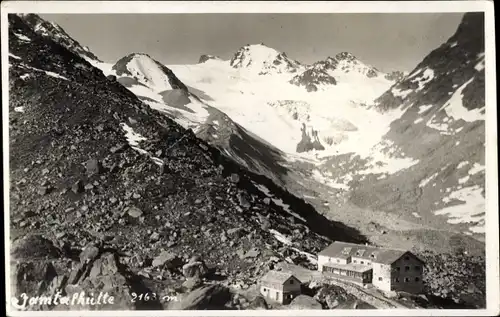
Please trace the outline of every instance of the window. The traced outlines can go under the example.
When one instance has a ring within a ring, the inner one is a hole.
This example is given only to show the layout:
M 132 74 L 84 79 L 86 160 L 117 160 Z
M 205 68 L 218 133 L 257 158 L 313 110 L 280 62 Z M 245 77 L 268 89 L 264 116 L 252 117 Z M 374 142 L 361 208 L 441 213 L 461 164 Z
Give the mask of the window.
M 263 288 L 263 291 L 266 292 L 267 290 L 267 288 Z
M 365 251 L 363 248 L 362 250 L 358 250 L 356 254 L 359 256 L 364 256 L 362 255 L 366 252 Z
M 381 281 L 384 279 L 381 277 L 379 277 L 378 280 Z
M 415 271 L 420 271 L 420 266 L 415 266 Z
M 339 259 L 336 260 L 338 264 L 340 261 Z
M 357 260 L 353 260 L 354 263 L 357 263 Z
M 294 284 L 294 280 L 292 278 L 290 281 L 290 284 Z
M 370 256 L 371 258 L 375 258 L 375 254 L 371 254 Z
M 405 277 L 404 280 L 405 282 L 409 282 L 409 278 L 407 277 Z
M 409 260 L 409 256 L 405 256 L 404 259 L 404 260 L 408 261 Z
M 399 278 L 395 278 L 395 282 L 398 283 L 399 283 Z
M 396 271 L 400 272 L 398 271 L 400 271 L 400 267 L 395 267 Z
M 410 269 L 410 267 L 409 266 L 405 266 L 405 271 L 409 271 Z
M 420 278 L 419 277 L 415 277 L 415 282 L 419 282 L 420 280 Z
M 361 264 L 364 264 L 364 261 L 360 261 Z
M 346 247 L 342 250 L 342 254 L 349 254 L 352 248 L 350 247 Z

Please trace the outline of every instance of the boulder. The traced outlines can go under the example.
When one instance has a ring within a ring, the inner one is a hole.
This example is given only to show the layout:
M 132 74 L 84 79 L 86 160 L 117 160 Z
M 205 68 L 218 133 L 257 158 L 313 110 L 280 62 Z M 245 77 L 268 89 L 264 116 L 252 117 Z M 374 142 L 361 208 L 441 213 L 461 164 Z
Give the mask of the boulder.
M 93 261 L 99 254 L 100 250 L 99 251 L 99 247 L 92 243 L 86 246 L 80 254 L 79 256 L 80 260 L 81 263 L 85 263 Z
M 86 171 L 89 176 L 95 175 L 97 174 L 101 174 L 103 170 L 101 162 L 100 162 L 96 159 L 91 159 L 86 162 Z
M 267 310 L 268 308 L 267 302 L 266 301 L 264 297 L 260 295 L 258 295 L 250 304 L 249 309 L 258 310 Z
M 138 218 L 142 216 L 143 214 L 142 210 L 136 207 L 132 206 L 131 207 L 127 207 L 127 209 L 126 210 L 128 215 L 133 218 Z
M 164 266 L 169 269 L 173 269 L 181 266 L 182 264 L 182 260 L 176 255 L 168 251 L 162 251 L 158 256 L 153 259 L 152 264 L 153 267 L 159 267 Z
M 201 279 L 202 278 L 208 273 L 208 269 L 204 262 L 202 261 L 190 261 L 190 262 L 186 264 L 182 267 L 183 275 L 187 278 L 197 278 Z
M 80 193 L 84 191 L 84 187 L 82 182 L 83 181 L 79 180 L 72 185 L 71 189 L 75 194 Z
M 197 278 L 189 278 L 184 282 L 183 282 L 182 286 L 186 289 L 190 291 L 199 287 L 203 285 L 203 283 L 201 279 Z
M 233 183 L 238 183 L 240 179 L 240 176 L 238 174 L 234 173 L 232 173 L 230 177 L 230 181 Z

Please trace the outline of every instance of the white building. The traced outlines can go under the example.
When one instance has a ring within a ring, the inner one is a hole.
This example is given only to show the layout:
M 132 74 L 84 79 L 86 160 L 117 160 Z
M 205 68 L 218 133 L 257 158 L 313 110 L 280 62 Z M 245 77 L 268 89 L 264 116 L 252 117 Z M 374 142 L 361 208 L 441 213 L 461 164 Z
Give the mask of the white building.
M 318 254 L 318 270 L 329 276 L 339 278 L 363 285 L 372 285 L 384 291 L 403 291 L 411 293 L 422 293 L 423 285 L 422 279 L 424 262 L 407 250 L 399 250 L 383 248 L 372 246 L 354 244 L 336 241 Z
M 291 302 L 294 298 L 301 294 L 301 283 L 291 272 L 277 271 L 270 271 L 261 278 L 260 292 L 264 297 L 269 299 L 269 300 L 283 304 L 287 304 Z

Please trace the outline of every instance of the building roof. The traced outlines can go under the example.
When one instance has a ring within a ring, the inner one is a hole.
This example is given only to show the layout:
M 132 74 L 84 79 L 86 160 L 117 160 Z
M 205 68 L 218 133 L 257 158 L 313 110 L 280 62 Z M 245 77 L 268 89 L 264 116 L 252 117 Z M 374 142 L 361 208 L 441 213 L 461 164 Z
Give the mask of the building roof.
M 282 284 L 286 282 L 290 277 L 293 277 L 298 280 L 293 274 L 292 272 L 288 271 L 278 271 L 272 270 L 268 272 L 261 278 L 261 282 L 273 283 Z
M 345 258 L 348 254 L 348 256 L 360 258 L 370 260 L 375 263 L 390 264 L 399 259 L 401 256 L 410 251 L 406 250 L 391 249 L 373 246 L 365 245 L 361 245 L 350 243 L 343 242 L 339 241 L 336 241 L 320 252 L 319 255 L 322 255 L 330 257 L 340 257 Z

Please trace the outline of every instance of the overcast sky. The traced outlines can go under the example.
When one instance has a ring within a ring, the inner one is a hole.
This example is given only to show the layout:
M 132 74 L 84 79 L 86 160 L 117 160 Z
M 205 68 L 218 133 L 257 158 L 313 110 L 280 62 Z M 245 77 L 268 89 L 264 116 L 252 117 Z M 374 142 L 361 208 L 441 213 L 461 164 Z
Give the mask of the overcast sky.
M 132 52 L 142 52 L 147 53 L 164 64 L 182 64 L 197 63 L 201 54 L 213 54 L 229 59 L 240 46 L 261 43 L 287 53 L 289 57 L 305 63 L 312 63 L 343 51 L 350 52 L 363 61 L 384 71 L 401 70 L 410 71 L 431 51 L 443 43 L 455 32 L 464 13 L 362 13 L 348 14 L 344 13 L 324 14 L 232 14 L 40 14 L 43 18 L 58 23 L 73 37 L 83 45 L 87 46 L 104 61 L 113 62 Z

